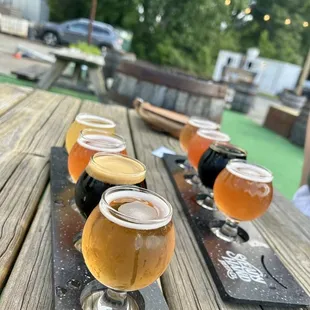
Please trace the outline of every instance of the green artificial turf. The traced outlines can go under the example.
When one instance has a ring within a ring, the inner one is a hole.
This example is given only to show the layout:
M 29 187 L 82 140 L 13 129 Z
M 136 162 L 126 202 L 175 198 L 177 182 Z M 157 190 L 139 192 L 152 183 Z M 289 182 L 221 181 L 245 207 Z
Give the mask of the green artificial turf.
M 293 195 L 299 186 L 301 176 L 303 161 L 303 149 L 290 143 L 288 140 L 265 128 L 255 123 L 244 115 L 228 110 L 224 112 L 221 129 L 224 132 L 229 134 L 233 143 L 245 149 L 248 153 L 248 159 L 253 162 L 264 166 L 270 169 L 274 175 L 274 187 L 278 189 L 283 195 L 289 199 L 292 199 Z
M 260 164 L 270 169 L 274 175 L 274 186 L 288 199 L 292 198 L 299 185 L 301 177 L 301 173 L 303 162 L 303 149 L 292 144 L 287 140 L 271 131 L 260 126 L 242 114 L 226 110 L 223 117 L 221 130 L 230 135 L 233 143 L 247 150 L 248 154 L 248 159 L 253 162 Z M 53 87 L 50 91 L 72 96 L 82 99 L 87 99 L 97 101 L 96 97 L 91 95 L 77 92 L 71 90 Z M 0 75 L 0 83 L 9 83 L 26 86 L 35 87 L 34 83 L 16 79 L 16 77 Z
M 89 94 L 67 89 L 56 87 L 52 87 L 49 91 L 60 94 L 67 95 L 74 97 L 76 97 L 84 100 L 84 99 L 98 102 L 98 98 L 96 96 Z M 9 83 L 17 85 L 32 87 L 35 87 L 35 83 L 33 82 L 18 79 L 13 76 L 4 75 L 0 75 L 0 83 Z

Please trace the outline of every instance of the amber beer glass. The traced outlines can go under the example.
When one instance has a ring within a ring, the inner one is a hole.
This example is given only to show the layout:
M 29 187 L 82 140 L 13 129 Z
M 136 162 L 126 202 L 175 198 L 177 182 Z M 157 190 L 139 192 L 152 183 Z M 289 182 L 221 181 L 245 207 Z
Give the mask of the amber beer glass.
M 84 113 L 79 113 L 76 117 L 74 122 L 71 125 L 66 135 L 66 140 L 65 144 L 68 154 L 71 150 L 71 149 L 76 142 L 78 138 L 81 131 L 88 128 L 99 129 L 106 131 L 106 132 L 115 133 L 115 128 L 116 124 L 111 120 L 106 118 L 90 114 Z
M 87 218 L 95 207 L 98 205 L 102 194 L 108 188 L 118 185 L 135 185 L 146 188 L 145 174 L 146 176 L 146 166 L 139 161 L 128 156 L 102 153 L 96 153 L 89 162 L 85 170 L 80 177 L 75 188 L 75 198 L 76 204 L 83 216 Z
M 262 166 L 250 163 L 245 160 L 234 159 L 234 160 L 229 161 L 226 167 L 215 180 L 214 189 L 214 200 L 219 210 L 228 217 L 224 225 L 220 228 L 216 227 L 211 229 L 215 234 L 226 241 L 233 241 L 237 237 L 238 227 L 238 222 L 243 221 L 250 221 L 255 219 L 262 215 L 268 208 L 272 200 L 273 192 L 273 188 L 272 184 L 273 176 L 271 172 Z
M 126 149 L 126 145 L 124 139 L 119 135 L 109 133 L 102 130 L 90 129 L 86 129 L 81 131 L 80 135 L 77 141 L 71 150 L 68 157 L 68 170 L 72 180 L 76 183 L 78 179 L 86 167 L 89 161 L 94 154 L 98 152 L 102 152 L 120 154 L 127 154 Z
M 154 192 L 134 186 L 116 186 L 105 191 L 97 207 L 93 211 L 87 220 L 82 234 L 82 251 L 85 262 L 92 275 L 101 283 L 109 288 L 103 292 L 102 297 L 98 300 L 97 309 L 101 310 L 112 309 L 132 309 L 130 299 L 133 297 L 127 297 L 126 292 L 141 289 L 151 284 L 164 273 L 173 255 L 175 244 L 175 233 L 172 221 L 172 207 L 168 201 Z
M 229 143 L 217 142 L 213 142 L 210 146 L 204 153 L 200 159 L 198 169 L 198 173 L 200 180 L 203 185 L 201 192 L 196 196 L 196 202 L 203 207 L 210 210 L 214 210 L 215 208 L 213 198 L 213 191 L 214 183 L 217 177 L 231 159 L 247 159 L 247 152 L 244 150 L 236 146 Z
M 195 169 L 197 172 L 198 168 L 199 161 L 203 154 L 209 147 L 213 142 L 228 142 L 230 141 L 230 137 L 226 134 L 219 131 L 213 131 L 201 129 L 199 129 L 195 135 L 193 137 L 190 142 L 188 146 L 188 159 L 190 163 Z
M 183 128 L 181 131 L 179 141 L 180 141 L 180 145 L 183 150 L 183 151 L 187 153 L 189 143 L 192 137 L 194 136 L 198 129 L 212 130 L 216 130 L 220 127 L 219 126 L 218 124 L 208 120 L 204 118 L 196 117 L 190 117 L 189 121 L 188 122 Z

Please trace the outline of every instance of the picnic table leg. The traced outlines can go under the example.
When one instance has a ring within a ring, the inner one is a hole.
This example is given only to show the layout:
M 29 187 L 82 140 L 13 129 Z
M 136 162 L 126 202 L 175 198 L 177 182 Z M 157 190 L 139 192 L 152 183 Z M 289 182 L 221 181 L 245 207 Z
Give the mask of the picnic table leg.
M 61 60 L 57 60 L 55 64 L 51 66 L 51 67 L 42 77 L 37 84 L 37 87 L 41 89 L 45 89 L 45 90 L 49 89 L 52 85 L 61 75 L 64 70 L 68 64 L 68 61 Z
M 106 92 L 105 85 L 102 72 L 102 67 L 98 67 L 94 68 L 89 68 L 89 78 L 91 83 L 93 84 L 96 95 L 99 99 L 101 103 L 102 102 L 106 99 Z

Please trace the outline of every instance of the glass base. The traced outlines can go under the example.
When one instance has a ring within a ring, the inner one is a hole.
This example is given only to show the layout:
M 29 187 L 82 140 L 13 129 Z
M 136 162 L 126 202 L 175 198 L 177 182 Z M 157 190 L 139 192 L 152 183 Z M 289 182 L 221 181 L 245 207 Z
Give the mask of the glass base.
M 197 204 L 206 209 L 211 211 L 216 210 L 217 210 L 216 206 L 214 202 L 213 195 L 213 193 L 209 192 L 211 193 L 201 193 L 197 194 L 196 199 Z
M 73 238 L 73 242 L 75 249 L 81 253 L 82 253 L 82 232 L 80 232 L 76 234 Z
M 238 236 L 229 236 L 223 233 L 221 229 L 221 227 L 212 227 L 211 230 L 216 236 L 223 240 L 228 242 L 232 242 L 236 241 L 237 237 Z
M 112 302 L 105 296 L 108 289 L 104 291 L 98 291 L 93 293 L 84 299 L 83 303 L 82 304 L 82 309 L 85 310 L 138 310 L 140 309 L 137 304 L 135 300 L 129 295 L 127 295 L 126 300 L 124 304 L 115 302 Z

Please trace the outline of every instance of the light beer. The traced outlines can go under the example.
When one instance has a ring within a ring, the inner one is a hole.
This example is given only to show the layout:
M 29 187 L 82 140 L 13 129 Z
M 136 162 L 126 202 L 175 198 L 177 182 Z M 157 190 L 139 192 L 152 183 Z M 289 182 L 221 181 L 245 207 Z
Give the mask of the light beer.
M 146 176 L 146 167 L 139 161 L 128 156 L 122 155 L 117 155 L 102 153 L 96 153 L 89 162 L 85 170 L 80 177 L 75 188 L 75 202 L 83 216 L 87 218 L 95 207 L 97 206 L 104 191 L 109 188 L 116 185 L 135 185 L 146 188 L 145 174 Z
M 199 161 L 203 154 L 209 147 L 213 142 L 228 142 L 230 141 L 230 137 L 228 135 L 218 131 L 211 131 L 207 130 L 199 129 L 195 135 L 193 137 L 190 142 L 188 146 L 188 159 L 190 163 L 196 170 L 197 172 L 198 168 Z
M 171 220 L 172 214 L 172 207 L 165 199 L 150 191 L 132 186 L 117 186 L 106 191 L 103 195 L 99 205 L 93 211 L 87 220 L 83 230 L 82 243 L 82 250 L 85 262 L 89 270 L 98 281 L 110 288 L 121 291 L 132 291 L 141 289 L 149 285 L 161 276 L 166 269 L 173 255 L 175 244 L 175 233 L 173 224 Z
M 115 128 L 116 124 L 111 120 L 106 118 L 90 114 L 84 113 L 79 113 L 76 117 L 74 122 L 71 125 L 67 132 L 66 136 L 66 140 L 65 144 L 68 154 L 71 150 L 71 149 L 76 142 L 79 136 L 81 131 L 88 128 L 99 129 L 106 131 L 106 132 L 115 133 Z
M 180 141 L 180 145 L 183 150 L 183 151 L 187 153 L 188 149 L 188 145 L 192 137 L 194 136 L 198 129 L 212 130 L 216 130 L 220 127 L 219 126 L 218 124 L 203 118 L 195 117 L 191 117 L 186 125 L 185 125 L 181 131 L 179 141 Z
M 124 139 L 120 136 L 115 134 L 111 134 L 107 132 L 100 130 L 86 129 L 81 132 L 79 137 L 77 141 L 71 150 L 68 157 L 68 170 L 71 177 L 74 182 L 76 182 L 86 167 L 89 161 L 94 154 L 98 152 L 102 152 L 120 154 L 127 154 L 126 149 L 126 145 Z
M 231 160 L 217 178 L 214 185 L 214 200 L 219 210 L 231 219 L 239 221 L 251 221 L 262 215 L 267 209 L 272 201 L 273 191 L 272 181 L 273 177 L 270 171 L 263 167 L 240 160 Z

